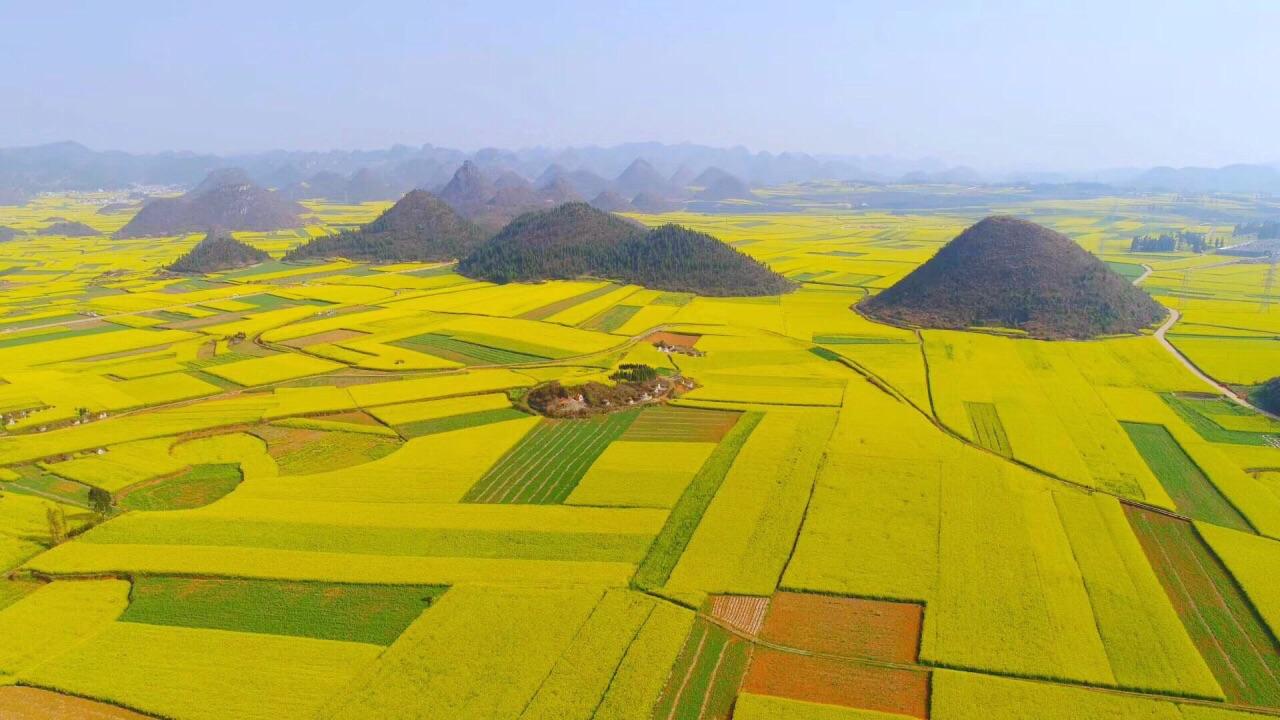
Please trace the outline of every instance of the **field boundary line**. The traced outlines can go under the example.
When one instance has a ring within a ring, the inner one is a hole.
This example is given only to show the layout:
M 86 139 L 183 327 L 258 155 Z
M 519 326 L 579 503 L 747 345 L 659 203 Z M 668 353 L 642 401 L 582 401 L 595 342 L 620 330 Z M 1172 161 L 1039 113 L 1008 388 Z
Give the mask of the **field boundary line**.
M 606 684 L 590 714 L 590 718 L 594 719 L 607 698 L 621 668 L 631 654 L 632 649 L 637 639 L 652 619 L 658 605 L 655 601 L 650 607 L 643 621 L 638 624 L 627 644 L 626 648 L 615 664 Z
M 1247 687 L 1246 683 L 1230 655 L 1213 632 L 1212 627 L 1195 601 L 1195 597 L 1176 570 L 1177 566 L 1164 542 L 1159 535 L 1159 531 L 1152 526 L 1144 517 L 1142 522 L 1147 528 L 1148 535 L 1158 549 L 1169 569 L 1169 574 L 1176 583 L 1181 595 L 1185 596 L 1194 617 L 1225 662 L 1226 666 L 1241 687 Z
M 841 355 L 837 363 L 844 365 L 861 376 L 871 384 L 897 400 L 913 408 L 931 424 L 953 439 L 967 446 L 1001 460 L 1018 466 L 1046 479 L 1055 481 L 1075 490 L 1088 494 L 1100 494 L 1114 497 L 1120 502 L 1152 511 L 1167 516 L 1190 521 L 1190 517 L 1173 510 L 1152 504 L 1146 501 L 1118 494 L 1108 490 L 1094 487 L 1066 478 L 1017 458 L 1000 455 L 976 443 L 953 429 L 934 415 L 909 400 L 895 387 L 855 361 Z M 932 398 L 932 384 L 929 376 L 927 359 L 925 360 L 926 386 Z
M 1193 524 L 1190 528 L 1191 535 L 1211 561 L 1218 565 L 1218 570 L 1239 594 L 1244 606 L 1267 638 L 1274 646 L 1276 642 L 1263 618 L 1259 615 L 1249 600 L 1247 595 L 1226 566 L 1217 556 L 1205 540 L 1201 537 Z M 1254 639 L 1240 623 L 1239 619 L 1235 613 L 1229 613 L 1232 625 L 1239 631 L 1270 676 L 1280 688 L 1280 678 L 1268 662 L 1266 656 L 1253 641 Z M 1195 559 L 1197 566 L 1205 576 L 1210 579 L 1215 596 L 1223 607 L 1229 609 L 1229 605 L 1221 587 L 1212 581 L 1214 575 L 1204 566 L 1204 559 L 1192 546 L 1187 548 L 1191 556 Z M 1189 542 L 1188 538 L 1182 537 L 1178 540 L 1185 545 Z
M 823 451 L 809 485 L 809 491 L 800 521 L 797 525 L 786 560 L 782 565 L 777 577 L 773 584 L 775 593 L 781 589 L 784 577 L 791 564 L 808 520 L 808 516 L 816 490 L 817 484 L 827 465 L 830 456 L 829 447 L 840 421 L 839 416 L 839 409 L 837 409 L 837 415 L 827 436 L 823 441 Z M 844 392 L 847 393 L 847 384 Z
M 785 653 L 804 655 L 855 664 L 892 669 L 911 671 L 932 675 L 934 671 L 941 670 L 1045 684 L 1113 695 L 1139 698 L 1170 703 L 1176 705 L 1189 705 L 1230 710 L 1280 718 L 1280 708 L 1274 708 L 1214 700 L 1199 697 L 1157 693 L 1133 689 L 1085 684 L 1051 677 L 987 671 L 964 666 L 944 664 L 901 663 L 865 658 L 853 658 L 791 647 L 767 640 L 753 637 L 699 611 L 698 616 L 747 641 L 762 647 Z M 681 607 L 678 603 L 654 594 L 657 599 Z

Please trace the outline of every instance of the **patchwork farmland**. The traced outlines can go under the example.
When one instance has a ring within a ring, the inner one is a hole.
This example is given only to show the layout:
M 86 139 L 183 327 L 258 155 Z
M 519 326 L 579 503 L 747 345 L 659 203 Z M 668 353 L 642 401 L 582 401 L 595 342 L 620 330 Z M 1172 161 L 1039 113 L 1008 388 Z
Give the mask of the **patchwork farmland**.
M 1280 322 L 1263 267 L 1186 252 L 1137 256 L 1127 250 L 1132 235 L 1204 224 L 1196 200 L 1166 196 L 1024 202 L 992 193 L 981 210 L 1021 213 L 1064 232 L 1182 314 L 1162 341 L 1150 333 L 1075 341 L 1036 340 L 999 329 L 917 329 L 880 324 L 849 308 L 900 280 L 974 220 L 967 209 L 889 212 L 822 205 L 824 188 L 761 189 L 768 202 L 816 202 L 804 212 L 630 214 L 639 224 L 679 223 L 716 236 L 799 283 L 791 294 L 746 298 L 701 296 L 594 279 L 495 284 L 464 277 L 449 263 L 279 259 L 308 239 L 373 220 L 388 204 L 306 201 L 305 228 L 235 235 L 274 258 L 254 267 L 190 277 L 158 272 L 201 239 L 196 235 L 144 240 L 24 235 L 0 248 L 0 716 L 271 720 L 410 717 L 615 720 L 989 720 L 1081 717 L 1234 720 L 1280 717 L 1280 456 L 1280 422 L 1203 382 L 1183 360 L 1244 396 L 1274 362 Z M 527 393 L 554 381 L 567 388 L 618 387 L 620 369 L 640 367 L 660 382 L 690 381 L 669 400 L 614 404 L 570 420 L 532 414 Z M 113 233 L 128 216 L 98 213 L 108 195 L 77 192 L 0 207 L 0 225 L 31 230 L 55 214 Z

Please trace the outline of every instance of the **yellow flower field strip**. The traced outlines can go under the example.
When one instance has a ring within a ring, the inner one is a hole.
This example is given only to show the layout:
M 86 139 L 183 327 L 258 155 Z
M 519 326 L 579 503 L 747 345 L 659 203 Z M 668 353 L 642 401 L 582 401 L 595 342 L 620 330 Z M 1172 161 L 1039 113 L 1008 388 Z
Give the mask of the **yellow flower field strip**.
M 674 504 L 688 483 L 716 447 L 714 442 L 632 442 L 620 440 L 611 443 L 595 461 L 565 502 L 578 505 L 669 508 Z
M 424 400 L 455 396 L 487 393 L 532 385 L 533 381 L 526 376 L 508 370 L 490 369 L 445 376 L 419 378 L 394 382 L 352 386 L 349 391 L 358 406 L 367 408 L 416 400 Z
M 1141 718 L 1145 720 L 1185 720 L 1177 705 L 1168 701 L 1112 694 L 1067 685 L 1002 678 L 996 676 L 940 670 L 933 673 L 931 713 L 932 720 L 971 720 L 980 717 L 990 720 L 1022 720 L 1033 717 L 1043 720 L 1077 720 L 1084 717 L 1101 718 Z
M 653 535 L 612 532 L 575 533 L 556 530 L 485 530 L 452 528 L 359 526 L 336 527 L 332 525 L 303 522 L 280 523 L 216 519 L 173 518 L 151 512 L 127 524 L 107 524 L 80 538 L 79 542 L 96 544 L 159 545 L 253 548 L 347 554 L 417 557 L 438 557 L 607 562 L 639 562 L 648 548 Z
M 55 463 L 41 463 L 41 466 L 60 476 L 86 483 L 114 492 L 135 483 L 181 470 L 186 464 L 170 456 L 169 450 L 174 438 L 157 438 L 114 445 L 104 454 L 83 456 Z
M 359 583 L 456 585 L 463 582 L 523 586 L 576 586 L 625 587 L 635 567 L 633 563 L 578 561 L 523 560 L 479 558 L 388 556 L 247 548 L 168 545 L 114 545 L 76 542 L 62 545 L 31 560 L 23 567 L 53 575 L 108 573 L 129 573 L 165 575 L 200 575 Z
M 1010 480 L 973 475 L 945 477 L 942 487 L 937 587 L 926 614 L 920 658 L 935 664 L 1106 685 L 1116 684 L 1080 573 L 1049 489 L 1019 486 Z M 1001 563 L 983 563 L 982 558 L 1001 557 Z
M 1280 542 L 1199 522 L 1196 527 L 1200 535 L 1224 564 L 1274 635 L 1280 636 L 1280 583 L 1276 582 L 1280 568 Z
M 641 594 L 623 590 L 610 590 L 605 594 L 528 703 L 520 716 L 521 720 L 567 720 L 571 718 L 591 718 L 635 638 L 649 618 L 657 603 Z
M 1149 563 L 1117 500 L 1099 494 L 1089 497 L 1073 493 L 1055 493 L 1055 500 L 1080 570 L 1118 686 L 1139 690 L 1191 695 L 1220 700 L 1223 692 L 1187 634 Z
M 521 418 L 412 438 L 390 455 L 375 461 L 356 466 L 303 476 L 273 478 L 268 482 L 246 482 L 237 493 L 238 498 L 255 498 L 294 501 L 324 501 L 344 503 L 455 503 L 511 447 L 539 422 L 537 418 L 526 416 Z
M 834 411 L 777 411 L 767 413 L 742 447 L 665 586 L 669 591 L 703 591 L 769 595 L 776 585 L 796 537 L 821 458 L 821 444 L 812 440 L 829 437 L 836 419 Z
M 339 527 L 427 528 L 469 530 L 546 531 L 586 533 L 654 534 L 663 524 L 667 512 L 659 509 L 575 507 L 552 505 L 454 504 L 436 503 L 358 503 L 297 500 L 283 501 L 233 496 L 215 505 L 200 509 L 166 514 L 174 522 L 200 519 L 257 522 L 326 524 Z M 111 525 L 121 530 L 133 524 L 145 525 L 161 519 L 142 516 L 129 516 L 116 519 Z
M 426 612 L 366 671 L 327 704 L 317 717 L 323 720 L 351 720 L 381 718 L 409 713 L 420 716 L 431 714 L 457 718 L 518 717 L 583 626 L 600 599 L 601 591 L 455 587 Z
M 742 693 L 738 697 L 734 707 L 734 720 L 908 720 L 911 716 L 861 709 L 799 701 L 765 695 Z
M 295 354 L 282 354 L 207 367 L 205 372 L 230 380 L 244 386 L 256 386 L 331 372 L 346 367 L 341 364 L 305 355 Z
M 695 619 L 694 613 L 669 603 L 657 603 L 626 650 L 607 688 L 602 695 L 593 720 L 627 720 L 639 716 L 648 717 L 657 700 Z
M 436 400 L 417 401 L 377 407 L 370 410 L 370 414 L 389 425 L 399 425 L 413 422 L 447 417 L 488 410 L 510 407 L 511 403 L 504 394 L 493 393 Z
M 706 402 L 735 402 L 787 406 L 838 407 L 841 403 L 844 383 L 821 380 L 808 381 L 783 378 L 770 378 L 717 373 L 697 376 L 702 386 L 686 394 L 685 398 Z
M 0 673 L 13 675 L 71 648 L 101 631 L 117 618 L 128 604 L 129 582 L 121 580 L 86 580 L 82 581 L 59 581 L 48 584 L 0 611 L 0 635 L 6 639 L 0 649 Z
M 310 718 L 324 699 L 339 691 L 349 679 L 374 660 L 382 648 L 369 644 L 203 629 L 117 623 L 75 650 L 37 667 L 20 676 L 24 682 L 107 700 L 165 716 L 207 720 L 221 720 L 232 717 L 248 720 L 285 720 Z

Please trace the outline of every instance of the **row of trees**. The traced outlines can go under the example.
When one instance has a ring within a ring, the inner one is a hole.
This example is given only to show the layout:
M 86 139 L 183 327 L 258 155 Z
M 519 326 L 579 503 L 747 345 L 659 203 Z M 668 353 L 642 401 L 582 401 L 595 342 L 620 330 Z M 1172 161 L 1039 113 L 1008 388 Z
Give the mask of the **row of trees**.
M 1171 233 L 1151 234 L 1142 235 L 1133 237 L 1130 248 L 1130 252 L 1164 252 L 1187 251 L 1202 253 L 1211 248 L 1222 248 L 1225 241 L 1221 238 L 1207 238 L 1205 233 L 1186 230 L 1179 230 Z
M 1234 235 L 1254 235 L 1259 239 L 1275 239 L 1280 238 L 1280 220 L 1269 220 L 1258 222 L 1237 224 L 1234 229 Z

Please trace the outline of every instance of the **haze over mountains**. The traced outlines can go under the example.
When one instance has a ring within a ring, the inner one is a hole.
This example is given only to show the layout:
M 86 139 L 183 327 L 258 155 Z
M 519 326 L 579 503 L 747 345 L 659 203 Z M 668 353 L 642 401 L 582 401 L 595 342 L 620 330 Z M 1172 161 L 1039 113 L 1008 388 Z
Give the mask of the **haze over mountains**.
M 740 147 L 720 148 L 691 144 L 631 143 L 609 147 L 534 148 L 517 150 L 487 148 L 472 152 L 433 146 L 398 145 L 380 150 L 288 151 L 284 150 L 224 156 L 177 151 L 147 154 L 92 150 L 73 141 L 0 150 L 0 204 L 22 203 L 30 193 L 46 191 L 120 189 L 143 185 L 192 187 L 214 169 L 241 167 L 249 178 L 292 199 L 316 197 L 349 202 L 394 199 L 415 188 L 439 191 L 467 160 L 494 179 L 510 171 L 540 189 L 559 176 L 583 199 L 591 200 L 607 189 L 629 198 L 642 191 L 662 196 L 667 186 L 709 188 L 713 182 L 697 180 L 713 167 L 752 187 L 818 181 L 907 182 L 933 184 L 1044 184 L 1100 182 L 1119 188 L 1197 193 L 1280 193 L 1280 167 L 1265 163 L 1231 165 L 1220 168 L 1124 168 L 1072 173 L 1046 172 L 985 173 L 933 159 L 905 160 L 881 156 L 849 156 L 756 152 Z
M 302 226 L 300 215 L 307 211 L 304 207 L 256 184 L 240 169 L 228 168 L 212 172 L 191 191 L 179 197 L 164 197 L 151 200 L 115 235 L 120 238 L 173 235 L 219 228 L 231 231 L 268 231 Z

